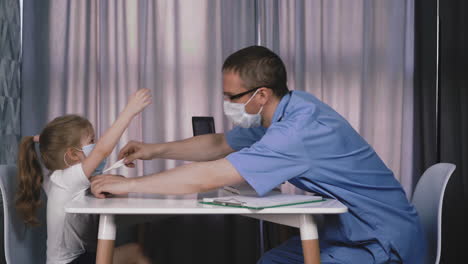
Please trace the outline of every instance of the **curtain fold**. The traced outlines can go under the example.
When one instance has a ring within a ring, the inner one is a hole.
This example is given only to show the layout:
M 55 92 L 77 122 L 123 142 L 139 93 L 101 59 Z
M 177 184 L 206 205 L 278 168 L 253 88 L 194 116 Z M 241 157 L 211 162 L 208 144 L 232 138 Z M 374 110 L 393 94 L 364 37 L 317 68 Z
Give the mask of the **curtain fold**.
M 20 5 L 18 0 L 5 0 L 0 2 L 0 125 L 0 164 L 14 164 L 16 160 L 20 131 L 20 76 L 21 62 Z

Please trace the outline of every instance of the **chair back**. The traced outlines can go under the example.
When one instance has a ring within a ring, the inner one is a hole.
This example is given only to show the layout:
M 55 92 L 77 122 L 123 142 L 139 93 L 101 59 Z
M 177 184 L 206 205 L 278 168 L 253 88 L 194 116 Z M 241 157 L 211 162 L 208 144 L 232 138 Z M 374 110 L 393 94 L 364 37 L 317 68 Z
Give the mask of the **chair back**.
M 412 201 L 419 215 L 427 241 L 427 249 L 428 255 L 426 259 L 427 263 L 434 263 L 438 264 L 440 260 L 441 246 L 442 211 L 443 201 L 445 189 L 450 178 L 456 167 L 455 165 L 447 163 L 439 163 L 432 166 L 425 171 L 418 182 L 413 195 Z

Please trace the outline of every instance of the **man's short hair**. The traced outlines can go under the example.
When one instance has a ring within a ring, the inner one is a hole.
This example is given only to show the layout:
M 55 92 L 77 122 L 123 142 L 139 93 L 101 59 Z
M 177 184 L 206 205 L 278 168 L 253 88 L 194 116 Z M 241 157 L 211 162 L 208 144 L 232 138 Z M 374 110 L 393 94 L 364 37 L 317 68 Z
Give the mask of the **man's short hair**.
M 225 60 L 222 68 L 223 72 L 227 72 L 231 71 L 237 73 L 243 81 L 247 89 L 252 89 L 258 87 L 266 87 L 272 89 L 273 92 L 279 99 L 289 92 L 287 85 L 287 75 L 285 67 L 280 57 L 267 48 L 260 46 L 251 46 L 242 49 L 232 54 Z

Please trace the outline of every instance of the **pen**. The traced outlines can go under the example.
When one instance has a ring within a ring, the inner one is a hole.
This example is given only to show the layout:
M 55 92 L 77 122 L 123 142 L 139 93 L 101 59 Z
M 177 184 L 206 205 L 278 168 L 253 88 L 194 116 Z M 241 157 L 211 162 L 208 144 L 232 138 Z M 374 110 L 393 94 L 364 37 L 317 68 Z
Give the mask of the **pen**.
M 235 188 L 228 186 L 224 186 L 223 190 L 224 188 L 224 190 L 229 192 L 233 194 L 240 195 L 239 189 L 238 191 L 236 188 Z

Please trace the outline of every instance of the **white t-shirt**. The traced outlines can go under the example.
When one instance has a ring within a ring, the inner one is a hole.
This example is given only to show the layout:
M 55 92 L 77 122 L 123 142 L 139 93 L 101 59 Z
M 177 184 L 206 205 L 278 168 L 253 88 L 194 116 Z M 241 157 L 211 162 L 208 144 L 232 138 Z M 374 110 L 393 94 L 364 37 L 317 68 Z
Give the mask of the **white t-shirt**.
M 77 164 L 66 169 L 54 171 L 50 177 L 48 188 L 45 188 L 48 198 L 47 203 L 47 264 L 61 264 L 71 262 L 86 250 L 90 251 L 94 251 L 96 247 L 97 235 L 97 216 L 82 214 L 68 214 L 64 212 L 64 207 L 67 203 L 76 198 L 85 195 L 90 185 L 90 183 L 83 171 L 81 164 Z

